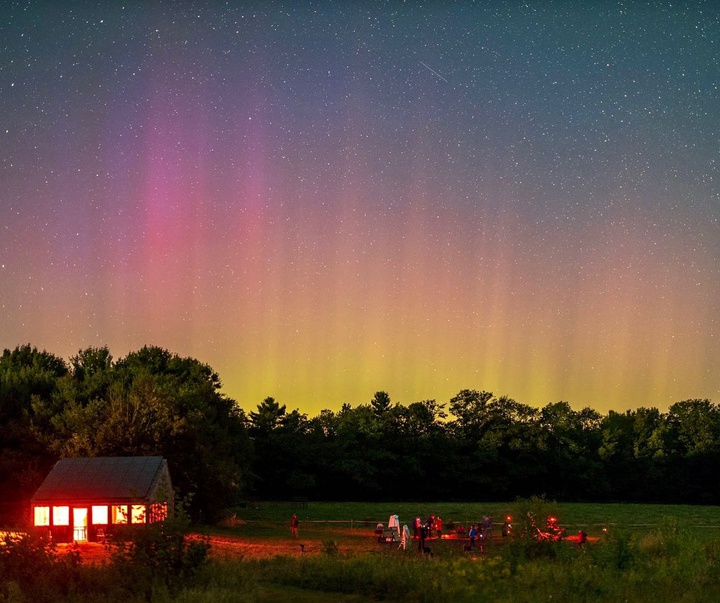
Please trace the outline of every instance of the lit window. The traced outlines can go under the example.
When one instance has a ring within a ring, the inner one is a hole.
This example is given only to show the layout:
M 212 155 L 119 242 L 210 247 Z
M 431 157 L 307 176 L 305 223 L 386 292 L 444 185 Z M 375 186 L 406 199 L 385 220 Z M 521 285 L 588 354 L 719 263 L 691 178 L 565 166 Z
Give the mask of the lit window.
M 108 525 L 108 507 L 103 505 L 104 506 L 92 506 L 92 523 L 95 525 Z
M 50 522 L 50 507 L 34 507 L 34 526 L 49 526 Z
M 146 509 L 144 505 L 132 505 L 131 510 L 132 515 L 131 516 L 131 523 L 136 524 L 145 523 L 145 519 Z
M 59 506 L 57 507 L 53 507 L 53 525 L 58 526 L 68 526 L 70 522 L 69 519 L 69 506 Z
M 112 524 L 124 524 L 128 523 L 128 518 L 127 505 L 113 505 L 111 509 L 112 509 Z
M 167 503 L 153 503 L 150 508 L 150 521 L 151 523 L 163 521 L 167 518 Z

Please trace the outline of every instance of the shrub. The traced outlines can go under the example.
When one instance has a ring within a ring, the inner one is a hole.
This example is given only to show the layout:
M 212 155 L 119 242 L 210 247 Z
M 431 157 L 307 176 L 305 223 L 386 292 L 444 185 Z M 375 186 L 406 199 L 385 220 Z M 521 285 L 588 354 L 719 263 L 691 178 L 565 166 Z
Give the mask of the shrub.
M 0 548 L 0 592 L 5 599 L 10 599 L 10 593 L 19 590 L 31 601 L 53 601 L 77 589 L 81 580 L 80 569 L 81 558 L 77 548 L 72 546 L 66 555 L 59 555 L 54 544 L 49 540 L 30 534 L 19 536 L 6 536 Z
M 638 556 L 638 552 L 637 548 L 632 541 L 630 533 L 622 529 L 618 529 L 608 533 L 599 544 L 599 545 L 591 548 L 593 558 L 598 565 L 604 568 L 620 570 L 626 570 L 633 566 L 636 561 Z
M 175 592 L 189 584 L 206 562 L 210 546 L 208 537 L 189 537 L 187 533 L 189 522 L 180 505 L 176 517 L 158 523 L 134 527 L 122 536 L 128 540 L 113 540 L 108 545 L 111 549 L 111 567 L 115 572 L 118 584 L 129 592 L 135 594 L 143 594 L 149 599 L 153 590 L 159 588 Z

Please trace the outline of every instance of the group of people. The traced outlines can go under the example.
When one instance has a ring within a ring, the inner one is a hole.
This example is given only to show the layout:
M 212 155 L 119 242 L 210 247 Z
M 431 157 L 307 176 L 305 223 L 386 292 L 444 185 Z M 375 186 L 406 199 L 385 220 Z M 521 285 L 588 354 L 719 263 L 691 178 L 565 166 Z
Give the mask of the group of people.
M 440 516 L 430 515 L 424 523 L 418 516 L 413 523 L 414 537 L 418 542 L 418 550 L 422 553 L 427 553 L 426 540 L 433 538 L 442 538 L 443 530 L 443 522 Z M 484 549 L 485 544 L 492 542 L 493 519 L 486 515 L 480 523 L 472 524 L 467 533 L 468 542 L 465 546 L 465 550 L 472 550 L 476 548 Z M 538 530 L 538 534 L 546 534 L 554 539 L 561 540 L 565 535 L 565 529 L 559 526 L 556 517 L 549 515 L 547 523 L 547 534 Z M 398 515 L 392 515 L 387 528 L 396 530 L 401 537 L 401 545 L 404 550 L 410 533 L 406 525 L 400 530 Z M 298 529 L 299 521 L 295 512 L 290 519 L 291 536 L 298 539 Z M 511 517 L 507 516 L 502 527 L 502 535 L 505 539 L 510 535 L 512 528 Z M 587 540 L 587 534 L 584 529 L 578 533 L 579 544 L 584 544 Z M 462 525 L 457 527 L 457 537 L 465 536 L 465 529 Z M 377 524 L 376 533 L 383 534 L 382 524 Z
M 486 515 L 480 522 L 471 525 L 469 530 L 459 525 L 456 531 L 458 537 L 468 537 L 468 542 L 465 549 L 470 550 L 477 548 L 484 548 L 485 543 L 490 543 L 492 539 L 493 521 L 491 517 Z M 422 552 L 426 550 L 426 546 L 425 541 L 432 538 L 442 538 L 443 530 L 443 522 L 440 516 L 430 515 L 424 523 L 419 517 L 416 517 L 413 523 L 413 534 L 418 543 L 418 550 Z M 505 538 L 509 535 L 512 528 L 511 523 L 511 517 L 507 516 L 502 527 L 502 536 Z
M 418 541 L 418 550 L 421 552 L 425 552 L 426 546 L 425 541 L 433 537 L 433 532 L 435 532 L 435 538 L 442 538 L 443 524 L 441 516 L 430 515 L 424 523 L 422 521 L 420 517 L 416 517 L 413 523 L 414 527 L 414 536 Z
M 435 537 L 440 538 L 442 537 L 443 523 L 441 517 L 433 515 L 430 515 L 424 523 L 422 521 L 419 516 L 414 519 L 414 537 L 419 538 L 428 539 L 433 537 L 433 530 L 435 533 Z
M 457 537 L 468 537 L 468 542 L 466 545 L 466 550 L 472 550 L 476 548 L 484 549 L 485 543 L 490 543 L 492 539 L 493 521 L 491 517 L 486 515 L 480 522 L 471 525 L 470 529 L 466 531 L 462 525 L 457 528 Z M 413 522 L 414 536 L 418 543 L 418 550 L 421 552 L 427 552 L 426 540 L 432 538 L 442 538 L 443 528 L 443 524 L 442 519 L 438 516 L 430 515 L 424 523 L 418 516 Z M 503 537 L 508 537 L 511 529 L 511 519 L 508 515 L 502 528 L 502 533 Z
M 457 537 L 461 538 L 467 535 L 468 541 L 464 547 L 466 551 L 478 549 L 482 552 L 486 545 L 492 543 L 493 519 L 487 515 L 479 522 L 471 525 L 467 533 L 463 526 L 458 526 L 456 530 Z M 418 551 L 422 554 L 432 556 L 432 552 L 425 541 L 432 538 L 442 538 L 443 530 L 443 522 L 440 516 L 430 515 L 424 523 L 418 516 L 413 522 L 414 536 L 418 544 Z M 562 540 L 565 535 L 565 529 L 560 527 L 555 516 L 548 516 L 547 521 L 547 531 L 542 531 L 536 528 L 539 540 Z M 401 531 L 398 515 L 392 515 L 388 523 L 388 529 L 400 538 L 400 546 L 404 551 L 410 538 L 410 531 L 407 525 L 403 526 Z M 502 536 L 504 540 L 511 535 L 512 529 L 511 517 L 507 516 L 502 526 Z M 299 520 L 295 512 L 290 519 L 291 536 L 297 540 Z M 578 546 L 583 546 L 587 541 L 587 532 L 582 528 L 578 534 Z M 382 540 L 385 533 L 381 522 L 376 528 L 376 532 Z M 533 526 L 535 525 L 534 518 L 529 514 Z M 386 540 L 397 542 L 394 537 Z
M 485 543 L 491 543 L 492 535 L 493 522 L 491 517 L 485 516 L 480 523 L 471 525 L 468 535 L 469 541 L 467 547 L 468 551 L 475 548 L 479 539 L 480 544 L 480 548 L 483 548 Z

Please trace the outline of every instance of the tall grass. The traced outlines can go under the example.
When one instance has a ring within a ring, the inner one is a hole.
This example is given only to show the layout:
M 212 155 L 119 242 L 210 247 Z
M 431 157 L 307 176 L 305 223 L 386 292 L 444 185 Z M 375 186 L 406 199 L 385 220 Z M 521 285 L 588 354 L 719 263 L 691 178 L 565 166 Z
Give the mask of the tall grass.
M 238 598 L 225 600 L 262 601 L 261 595 L 291 587 L 305 593 L 351 595 L 357 600 L 413 601 L 423 602 L 492 600 L 529 602 L 542 601 L 647 601 L 660 602 L 720 600 L 720 577 L 717 551 L 710 553 L 696 541 L 668 531 L 655 531 L 639 537 L 620 532 L 610 534 L 605 541 L 582 549 L 566 543 L 550 543 L 544 555 L 523 555 L 511 547 L 504 547 L 495 554 L 475 557 L 426 558 L 406 553 L 357 556 L 278 557 L 274 559 L 215 562 L 205 569 L 202 585 L 195 594 L 203 593 L 204 600 L 220 600 L 229 593 L 236 593 Z
M 224 588 L 224 576 L 243 576 L 242 593 L 270 593 L 293 587 L 298 592 L 352 596 L 357 600 L 420 601 L 470 601 L 484 598 L 495 601 L 720 601 L 720 515 L 717 508 L 684 506 L 642 505 L 559 504 L 537 499 L 506 504 L 469 503 L 346 505 L 313 502 L 300 512 L 308 530 L 314 517 L 353 519 L 353 524 L 364 530 L 393 513 L 399 513 L 403 524 L 415 516 L 442 514 L 446 524 L 456 518 L 466 526 L 488 513 L 498 520 L 509 512 L 520 518 L 530 512 L 540 519 L 551 513 L 560 516 L 562 524 L 575 529 L 583 528 L 601 540 L 581 547 L 568 542 L 540 543 L 531 538 L 514 540 L 481 555 L 464 553 L 457 543 L 433 542 L 434 558 L 421 557 L 413 550 L 384 549 L 364 556 L 323 555 L 311 558 L 279 557 L 272 560 L 224 561 L 211 564 L 206 588 Z M 284 524 L 287 510 L 267 505 L 254 510 L 258 522 L 265 522 L 265 529 L 272 531 L 273 520 Z
M 433 541 L 433 557 L 419 554 L 413 546 L 406 551 L 392 547 L 361 554 L 344 553 L 332 531 L 320 532 L 324 537 L 321 554 L 284 556 L 265 559 L 217 559 L 197 564 L 197 573 L 178 584 L 156 579 L 148 589 L 131 589 L 118 578 L 118 567 L 132 575 L 128 563 L 90 567 L 78 564 L 75 557 L 55 559 L 51 550 L 32 543 L 22 543 L 10 558 L 7 546 L 0 556 L 0 601 L 18 600 L 87 601 L 221 602 L 294 601 L 361 603 L 372 601 L 458 602 L 482 600 L 516 602 L 646 601 L 651 602 L 720 601 L 720 537 L 711 529 L 709 535 L 699 528 L 714 519 L 701 508 L 656 508 L 652 520 L 641 528 L 609 522 L 599 541 L 580 546 L 569 542 L 539 543 L 532 538 L 518 538 L 480 552 L 465 552 L 457 541 Z M 536 499 L 496 507 L 519 515 L 530 512 L 540 517 L 551 511 L 563 518 L 578 510 Z M 274 538 L 288 538 L 286 522 L 287 509 L 280 509 L 276 519 L 269 513 L 264 518 L 267 534 Z M 481 518 L 482 513 L 500 514 L 490 505 L 458 509 L 469 517 Z M 49 579 L 40 583 L 30 578 L 28 563 L 44 568 Z M 436 514 L 448 511 L 452 506 L 436 505 L 427 507 Z M 381 507 L 380 511 L 404 512 L 402 506 Z M 598 514 L 611 518 L 607 509 L 597 505 Z M 312 503 L 305 512 L 317 513 Z M 639 518 L 646 510 L 633 509 Z M 578 513 L 578 524 L 587 519 Z M 696 529 L 687 529 L 688 520 Z M 348 512 L 338 507 L 337 514 Z
M 160 582 L 150 591 L 135 597 L 113 584 L 118 577 L 111 567 L 76 567 L 72 588 L 49 589 L 33 600 L 78 601 L 102 600 L 107 601 L 147 600 L 159 602 L 192 602 L 319 601 L 413 601 L 424 603 L 485 600 L 514 602 L 557 601 L 642 601 L 663 602 L 720 600 L 720 547 L 717 542 L 704 544 L 671 527 L 640 534 L 612 530 L 602 542 L 580 548 L 565 542 L 547 544 L 544 548 L 531 551 L 521 543 L 509 543 L 488 554 L 437 554 L 430 559 L 410 550 L 385 549 L 377 554 L 348 555 L 324 553 L 316 556 L 280 556 L 268 559 L 215 560 L 203 566 L 193 581 L 178 589 L 169 589 Z M 24 600 L 17 583 L 5 583 L 0 592 L 0 600 Z

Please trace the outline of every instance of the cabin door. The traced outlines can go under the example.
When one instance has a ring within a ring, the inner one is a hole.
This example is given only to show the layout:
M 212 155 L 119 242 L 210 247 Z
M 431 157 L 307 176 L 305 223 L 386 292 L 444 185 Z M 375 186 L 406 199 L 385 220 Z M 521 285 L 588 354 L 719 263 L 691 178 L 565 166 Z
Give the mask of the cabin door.
M 73 508 L 73 541 L 87 541 L 88 512 L 88 508 Z

